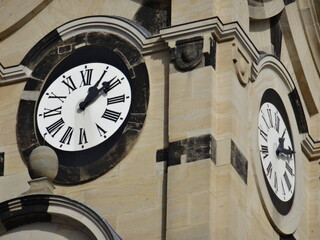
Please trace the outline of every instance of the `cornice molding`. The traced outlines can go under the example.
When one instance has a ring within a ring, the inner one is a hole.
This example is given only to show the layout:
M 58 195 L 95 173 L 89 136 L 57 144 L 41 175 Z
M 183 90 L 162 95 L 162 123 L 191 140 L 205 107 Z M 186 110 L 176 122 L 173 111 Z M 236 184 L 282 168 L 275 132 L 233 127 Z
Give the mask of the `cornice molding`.
M 320 141 L 316 141 L 307 133 L 303 135 L 303 139 L 301 143 L 301 146 L 302 150 L 309 160 L 310 161 L 320 160 Z
M 242 28 L 237 22 L 233 22 L 225 24 L 217 17 L 212 17 L 214 18 L 210 18 L 189 23 L 172 26 L 167 28 L 160 31 L 161 38 L 168 42 L 170 47 L 174 47 L 174 43 L 178 40 L 183 40 L 187 35 L 189 39 L 190 38 L 205 34 L 211 34 L 215 39 L 218 42 L 230 41 L 236 39 L 246 50 L 246 51 L 250 56 L 253 61 L 257 61 L 261 55 L 253 43 Z
M 131 20 L 120 17 L 112 16 L 91 16 L 78 19 L 68 22 L 54 30 L 45 36 L 27 53 L 25 57 L 32 58 L 36 61 L 40 61 L 41 56 L 41 52 L 47 48 L 59 38 L 65 40 L 81 33 L 93 31 L 116 34 L 134 44 L 144 56 L 157 52 L 165 50 L 168 48 L 162 39 L 158 36 L 153 36 L 144 28 Z M 25 80 L 25 78 L 29 76 L 30 70 L 23 64 L 24 60 L 21 61 L 20 65 L 4 67 L 0 61 L 0 85 L 11 84 Z

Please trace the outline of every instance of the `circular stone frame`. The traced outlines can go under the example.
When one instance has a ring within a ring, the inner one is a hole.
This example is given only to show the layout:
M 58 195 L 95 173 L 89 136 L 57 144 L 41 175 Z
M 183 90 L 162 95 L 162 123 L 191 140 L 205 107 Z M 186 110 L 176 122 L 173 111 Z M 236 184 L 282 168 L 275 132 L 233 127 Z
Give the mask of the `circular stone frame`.
M 41 90 L 52 71 L 61 61 L 79 49 L 84 48 L 89 46 L 108 50 L 119 56 L 127 67 L 131 80 L 131 85 L 132 91 L 136 97 L 132 99 L 130 112 L 127 117 L 127 121 L 121 133 L 119 133 L 115 143 L 106 150 L 104 155 L 96 159 L 89 159 L 88 163 L 76 164 L 65 164 L 66 161 L 59 159 L 59 167 L 58 174 L 54 182 L 61 184 L 76 184 L 86 182 L 95 179 L 113 168 L 131 150 L 138 138 L 142 129 L 146 116 L 149 98 L 149 78 L 147 68 L 140 50 L 144 47 L 139 47 L 136 39 L 131 38 L 132 42 L 125 40 L 122 35 L 127 34 L 124 30 L 119 32 L 119 30 L 115 33 L 113 28 L 109 30 L 107 26 L 101 27 L 103 25 L 108 25 L 109 18 L 102 18 L 107 22 L 104 24 L 97 22 L 97 18 L 84 18 L 67 24 L 55 30 L 50 33 L 36 45 L 31 49 L 21 63 L 30 70 L 30 76 L 27 81 L 19 103 L 16 128 L 17 134 L 17 142 L 22 157 L 27 164 L 32 150 L 42 144 L 36 133 L 35 118 L 35 114 L 37 103 Z M 84 21 L 89 22 L 87 28 L 82 26 Z M 129 28 L 127 25 L 132 26 L 122 20 L 120 22 Z M 95 23 L 97 25 L 97 29 L 92 29 Z M 134 29 L 138 30 L 135 25 Z

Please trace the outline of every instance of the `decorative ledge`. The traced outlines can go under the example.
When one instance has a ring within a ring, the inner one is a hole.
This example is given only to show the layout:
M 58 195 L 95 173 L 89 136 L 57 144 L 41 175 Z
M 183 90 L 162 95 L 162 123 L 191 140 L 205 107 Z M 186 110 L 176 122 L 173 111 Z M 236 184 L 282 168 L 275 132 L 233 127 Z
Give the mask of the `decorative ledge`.
M 320 141 L 314 141 L 312 137 L 307 133 L 305 135 L 304 133 L 304 138 L 302 141 L 301 146 L 302 150 L 309 160 L 310 161 L 314 161 L 320 159 Z

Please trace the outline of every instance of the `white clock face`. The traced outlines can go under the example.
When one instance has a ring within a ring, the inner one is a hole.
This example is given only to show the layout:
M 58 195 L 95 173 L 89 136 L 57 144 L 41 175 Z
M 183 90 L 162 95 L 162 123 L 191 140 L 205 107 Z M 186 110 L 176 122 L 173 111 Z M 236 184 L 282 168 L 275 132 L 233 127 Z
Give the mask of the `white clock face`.
M 273 192 L 281 201 L 286 202 L 290 200 L 293 196 L 295 187 L 295 156 L 292 143 L 288 131 L 288 129 L 281 114 L 276 107 L 276 106 L 269 102 L 266 102 L 261 105 L 259 115 L 259 134 L 258 141 L 260 153 L 261 164 L 268 183 Z
M 95 62 L 79 65 L 65 72 L 56 79 L 51 84 L 44 92 L 38 104 L 36 116 L 36 122 L 39 132 L 45 141 L 57 149 L 65 151 L 77 151 L 89 149 L 103 142 L 112 136 L 123 124 L 129 112 L 131 104 L 131 89 L 130 84 L 127 78 L 120 70 L 113 66 L 108 64 Z

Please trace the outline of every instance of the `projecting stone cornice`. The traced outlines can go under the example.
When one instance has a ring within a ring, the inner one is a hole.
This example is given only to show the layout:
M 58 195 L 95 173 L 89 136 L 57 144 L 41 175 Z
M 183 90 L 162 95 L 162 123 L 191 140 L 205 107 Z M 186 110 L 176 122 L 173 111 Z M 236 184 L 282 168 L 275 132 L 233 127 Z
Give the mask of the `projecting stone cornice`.
M 235 39 L 246 49 L 247 55 L 248 53 L 253 61 L 258 61 L 260 54 L 253 43 L 250 39 L 245 32 L 237 22 L 233 22 L 225 24 L 221 22 L 221 21 L 218 17 L 214 17 L 189 23 L 177 25 L 160 30 L 161 39 L 162 38 L 168 43 L 170 47 L 174 47 L 175 42 L 178 40 L 183 40 L 187 35 L 189 39 L 190 38 L 199 36 L 207 33 L 212 34 L 216 41 L 219 42 L 229 41 Z
M 14 0 L 7 0 L 5 1 L 1 1 L 0 12 L 0 22 L 1 20 L 0 29 L 0 41 L 5 39 L 25 25 L 27 23 L 46 7 L 53 0 L 30 0 L 26 1 Z
M 301 143 L 302 150 L 309 160 L 312 161 L 319 160 L 320 158 L 320 141 L 316 141 L 307 133 L 303 135 L 302 145 Z
M 54 30 L 45 36 L 29 51 L 21 62 L 20 65 L 4 67 L 0 61 L 0 85 L 7 84 L 11 84 L 25 79 L 30 74 L 32 68 L 41 58 L 45 52 L 60 41 L 65 40 L 82 33 L 91 32 L 97 32 L 115 34 L 129 41 L 137 47 L 143 55 L 146 55 L 167 49 L 167 46 L 159 36 L 152 36 L 148 31 L 138 24 L 126 18 L 114 16 L 92 16 L 81 18 L 68 22 Z M 30 62 L 32 58 L 33 66 L 30 63 L 27 67 L 26 62 Z M 81 47 L 80 45 L 75 47 Z

